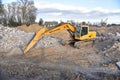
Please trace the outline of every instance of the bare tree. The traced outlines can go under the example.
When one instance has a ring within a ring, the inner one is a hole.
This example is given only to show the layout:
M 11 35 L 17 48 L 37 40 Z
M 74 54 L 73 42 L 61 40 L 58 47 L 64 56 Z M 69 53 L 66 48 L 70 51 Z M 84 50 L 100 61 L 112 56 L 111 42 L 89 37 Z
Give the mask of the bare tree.
M 2 23 L 4 10 L 3 9 L 3 5 L 1 0 L 0 1 L 0 23 Z
M 36 15 L 36 10 L 37 10 L 34 5 L 34 2 L 30 0 L 18 0 L 18 2 L 13 2 L 9 4 L 5 5 L 4 6 L 4 19 L 5 23 L 11 26 L 15 26 L 23 24 L 30 24 L 35 23 Z
M 17 14 L 18 9 L 17 8 L 18 6 L 16 2 L 13 2 L 13 3 L 5 5 L 4 6 L 4 22 L 9 25 L 12 26 L 17 26 L 18 22 L 18 12 Z
M 37 10 L 34 6 L 34 2 L 30 0 L 18 0 L 20 8 L 21 8 L 21 21 L 23 24 L 26 23 L 34 23 L 36 18 L 36 10 Z

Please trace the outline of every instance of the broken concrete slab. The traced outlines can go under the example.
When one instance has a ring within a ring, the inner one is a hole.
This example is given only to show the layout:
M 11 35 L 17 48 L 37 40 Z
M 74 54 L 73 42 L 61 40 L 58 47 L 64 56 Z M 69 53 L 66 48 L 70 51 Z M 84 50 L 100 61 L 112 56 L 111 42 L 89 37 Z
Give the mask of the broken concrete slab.
M 115 63 L 117 64 L 116 65 L 120 71 L 120 61 Z

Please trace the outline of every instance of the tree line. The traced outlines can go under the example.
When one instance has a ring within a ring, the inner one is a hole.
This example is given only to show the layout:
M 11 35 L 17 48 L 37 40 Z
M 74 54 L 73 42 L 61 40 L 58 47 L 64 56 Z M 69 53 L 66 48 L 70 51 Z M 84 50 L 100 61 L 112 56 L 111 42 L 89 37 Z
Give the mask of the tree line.
M 34 5 L 34 1 L 30 0 L 17 0 L 17 2 L 13 2 L 8 4 L 2 4 L 2 1 L 0 0 L 0 24 L 2 24 L 6 26 L 14 26 L 12 27 L 18 26 L 24 24 L 29 25 L 35 23 L 37 9 Z

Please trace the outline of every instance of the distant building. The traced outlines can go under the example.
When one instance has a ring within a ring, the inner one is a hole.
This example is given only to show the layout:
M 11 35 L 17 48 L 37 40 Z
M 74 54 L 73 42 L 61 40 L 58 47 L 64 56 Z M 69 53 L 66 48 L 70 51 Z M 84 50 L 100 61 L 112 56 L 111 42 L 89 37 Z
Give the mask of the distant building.
M 56 21 L 47 21 L 43 24 L 47 27 L 54 27 L 58 25 L 58 22 Z

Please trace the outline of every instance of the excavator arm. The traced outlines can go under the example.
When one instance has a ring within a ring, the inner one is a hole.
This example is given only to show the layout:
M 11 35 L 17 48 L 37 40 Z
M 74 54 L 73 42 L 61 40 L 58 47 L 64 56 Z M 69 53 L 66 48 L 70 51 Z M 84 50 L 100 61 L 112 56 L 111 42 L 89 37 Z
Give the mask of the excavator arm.
M 57 26 L 57 27 L 47 30 L 45 29 L 47 28 L 43 28 L 38 31 L 34 36 L 33 38 L 28 44 L 24 50 L 24 53 L 27 53 L 38 41 L 39 40 L 40 40 L 42 36 L 49 35 L 49 34 L 63 30 L 69 30 L 73 32 L 75 32 L 75 27 L 71 24 L 67 23 L 63 23 L 63 24 Z

